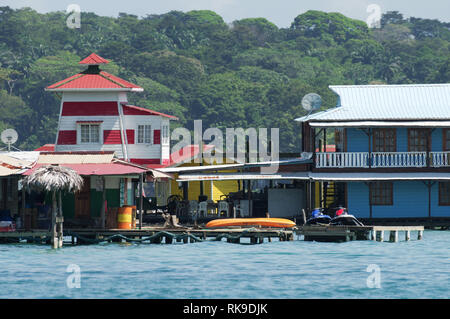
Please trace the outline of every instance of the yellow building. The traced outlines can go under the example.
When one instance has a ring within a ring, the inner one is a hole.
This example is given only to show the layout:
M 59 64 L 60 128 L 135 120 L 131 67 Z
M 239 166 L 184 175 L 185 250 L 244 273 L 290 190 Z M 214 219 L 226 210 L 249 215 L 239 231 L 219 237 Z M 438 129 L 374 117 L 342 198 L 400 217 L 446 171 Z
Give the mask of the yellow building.
M 227 180 L 223 181 L 192 181 L 188 182 L 188 200 L 198 200 L 201 193 L 201 189 L 203 186 L 203 195 L 207 197 L 208 200 L 219 201 L 223 196 L 233 192 L 236 192 L 242 189 L 242 182 L 237 180 Z M 178 195 L 183 197 L 183 188 L 181 182 L 177 182 L 178 173 L 174 173 L 174 180 L 162 180 L 155 182 L 155 192 L 158 206 L 162 206 L 167 204 L 167 198 L 171 195 Z M 178 159 L 184 163 L 176 164 L 173 160 L 173 153 L 171 156 L 171 162 L 168 167 L 191 167 L 200 166 L 200 163 L 195 163 L 195 159 L 198 157 L 199 151 L 198 145 L 192 145 L 179 150 Z M 202 166 L 215 165 L 217 163 L 208 163 L 203 159 Z M 227 158 L 227 164 L 232 164 L 237 163 L 233 160 Z M 225 172 L 236 172 L 236 170 L 228 170 Z

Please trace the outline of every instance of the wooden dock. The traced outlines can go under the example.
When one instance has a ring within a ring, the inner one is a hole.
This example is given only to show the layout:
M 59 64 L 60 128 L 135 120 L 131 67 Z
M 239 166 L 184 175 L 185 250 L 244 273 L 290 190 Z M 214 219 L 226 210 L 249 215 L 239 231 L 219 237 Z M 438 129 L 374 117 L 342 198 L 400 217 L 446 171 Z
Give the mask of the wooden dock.
M 183 227 L 177 228 L 151 227 L 146 227 L 142 229 L 64 229 L 65 244 L 96 244 L 104 242 L 122 242 L 158 244 L 186 243 L 200 242 L 205 240 L 220 241 L 224 239 L 230 243 L 243 243 L 240 239 L 248 238 L 250 244 L 259 244 L 265 241 L 271 242 L 273 238 L 283 241 L 290 241 L 294 240 L 294 230 L 271 228 L 225 228 L 221 229 L 187 228 Z M 51 244 L 51 232 L 44 230 L 34 230 L 32 231 L 21 231 L 0 233 L 0 243 L 16 243 L 21 242 L 41 244 Z
M 404 240 L 408 242 L 411 238 L 411 232 L 417 232 L 417 239 L 421 240 L 423 237 L 424 226 L 344 226 L 318 225 L 300 226 L 296 232 L 297 235 L 303 235 L 305 241 L 341 242 L 343 241 L 360 240 L 374 240 L 382 242 L 385 241 L 385 232 L 389 232 L 389 242 L 398 242 L 400 231 L 404 234 Z

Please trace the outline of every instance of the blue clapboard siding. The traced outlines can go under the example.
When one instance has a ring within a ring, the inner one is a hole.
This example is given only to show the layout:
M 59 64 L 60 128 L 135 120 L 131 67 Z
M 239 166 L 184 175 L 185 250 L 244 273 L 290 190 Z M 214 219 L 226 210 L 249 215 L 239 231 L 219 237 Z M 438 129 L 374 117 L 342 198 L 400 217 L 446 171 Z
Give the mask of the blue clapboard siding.
M 393 189 L 393 206 L 372 206 L 372 218 L 399 218 L 422 217 L 428 217 L 429 212 L 428 207 L 428 187 L 422 182 L 405 181 L 403 182 L 394 182 Z M 367 185 L 362 182 L 353 182 L 348 184 L 347 189 L 348 206 L 349 212 L 357 217 L 366 218 L 370 217 L 369 196 L 369 190 Z M 450 206 L 439 206 L 439 194 L 438 181 L 432 186 L 431 199 L 431 217 L 450 217 Z
M 360 129 L 353 128 L 349 128 L 347 131 L 347 152 L 369 152 L 369 139 L 365 132 Z M 408 152 L 408 128 L 401 127 L 396 129 L 397 143 L 397 152 Z M 443 131 L 441 128 L 437 128 L 432 131 L 431 151 L 443 151 Z M 372 138 L 370 142 L 373 151 Z

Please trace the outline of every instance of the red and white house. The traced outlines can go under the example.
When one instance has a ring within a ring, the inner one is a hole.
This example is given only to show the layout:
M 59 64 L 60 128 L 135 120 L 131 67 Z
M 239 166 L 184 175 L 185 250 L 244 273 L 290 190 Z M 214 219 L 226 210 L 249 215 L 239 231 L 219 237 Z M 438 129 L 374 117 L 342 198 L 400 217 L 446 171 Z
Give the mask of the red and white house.
M 176 117 L 129 104 L 127 98 L 127 92 L 142 92 L 143 88 L 101 70 L 99 66 L 110 62 L 93 53 L 91 55 L 79 62 L 79 64 L 89 66 L 86 70 L 47 87 L 45 91 L 61 92 L 62 96 L 55 149 L 56 152 L 77 151 L 114 151 L 118 158 L 143 165 L 168 165 L 170 158 L 170 120 L 177 120 Z

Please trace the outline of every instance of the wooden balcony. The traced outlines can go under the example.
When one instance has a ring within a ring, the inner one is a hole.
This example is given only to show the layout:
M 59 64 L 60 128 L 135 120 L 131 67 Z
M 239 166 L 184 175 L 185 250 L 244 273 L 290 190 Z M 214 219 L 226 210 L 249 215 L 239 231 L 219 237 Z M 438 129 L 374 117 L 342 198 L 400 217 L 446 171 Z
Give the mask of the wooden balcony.
M 315 164 L 316 168 L 410 168 L 433 167 L 450 167 L 450 152 L 375 152 L 371 153 L 367 152 L 323 152 L 315 154 Z

